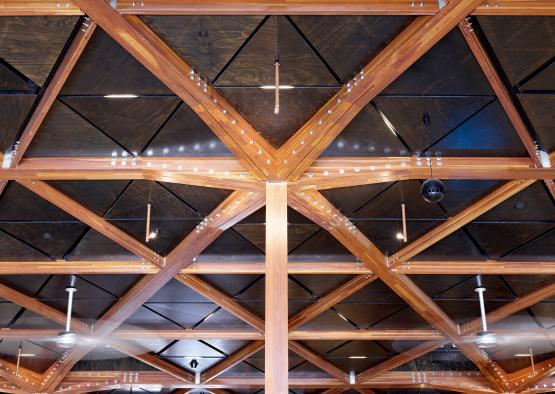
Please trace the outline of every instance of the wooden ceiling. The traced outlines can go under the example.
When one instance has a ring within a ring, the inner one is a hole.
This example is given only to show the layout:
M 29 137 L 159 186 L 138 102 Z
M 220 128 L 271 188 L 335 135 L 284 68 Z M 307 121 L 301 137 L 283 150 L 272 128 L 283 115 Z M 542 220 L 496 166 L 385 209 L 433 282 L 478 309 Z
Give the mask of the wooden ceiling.
M 481 0 L 438 1 L 231 1 L 117 0 L 32 1 L 0 0 L 0 263 L 0 392 L 287 393 L 338 393 L 551 392 L 555 386 L 555 307 L 555 169 L 542 164 L 540 149 L 555 159 L 555 8 L 551 1 Z M 66 291 L 73 274 L 76 284 L 72 329 L 83 339 L 68 351 L 57 346 L 55 338 L 65 325 Z M 484 351 L 475 346 L 475 334 L 482 329 L 475 286 L 484 284 L 488 326 L 498 337 L 498 346 Z M 440 204 L 424 202 L 419 189 L 429 174 L 425 154 L 430 153 L 434 176 L 443 180 L 448 193 Z M 280 115 L 274 115 L 274 92 L 259 87 L 273 84 L 277 36 L 282 83 L 296 88 L 281 91 Z M 146 204 L 152 203 L 151 227 L 158 231 L 158 238 L 145 242 Z M 401 204 L 406 204 L 408 243 L 395 237 L 402 229 Z M 424 112 L 432 117 L 429 131 L 421 125 Z M 127 98 L 108 98 L 115 94 L 134 95 Z M 18 346 L 26 356 L 17 361 Z

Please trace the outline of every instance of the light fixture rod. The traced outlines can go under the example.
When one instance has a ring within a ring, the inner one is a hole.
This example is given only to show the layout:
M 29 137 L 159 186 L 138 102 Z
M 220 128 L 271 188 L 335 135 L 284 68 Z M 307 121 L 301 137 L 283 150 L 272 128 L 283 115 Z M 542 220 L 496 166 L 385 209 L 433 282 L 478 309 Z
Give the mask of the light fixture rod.
M 279 114 L 280 108 L 280 104 L 279 99 L 280 101 L 279 93 L 280 85 L 279 87 L 280 82 L 279 80 L 280 64 L 278 60 L 276 58 L 275 65 L 275 87 L 274 92 L 275 90 L 275 101 L 274 114 Z
M 474 290 L 478 293 L 478 294 L 480 306 L 480 310 L 483 329 L 483 332 L 487 332 L 487 324 L 485 311 L 484 298 L 483 294 L 486 290 L 486 288 L 484 287 L 479 287 Z
M 532 376 L 535 376 L 536 374 L 534 360 L 532 348 L 529 348 L 531 363 L 532 372 Z
M 148 243 L 151 237 L 150 236 L 150 229 L 151 211 L 151 205 L 149 202 L 147 205 L 146 230 L 146 232 L 145 241 Z
M 18 376 L 19 376 L 19 372 L 20 362 L 22 350 L 22 345 L 20 344 L 18 348 L 18 352 L 16 368 L 15 375 Z
M 78 290 L 74 287 L 70 286 L 65 289 L 68 294 L 67 317 L 66 315 L 66 326 L 65 331 L 70 333 L 71 329 L 71 321 L 73 302 L 73 297 L 74 293 Z
M 406 244 L 407 240 L 407 231 L 406 218 L 406 214 L 405 203 L 401 204 L 402 216 L 403 235 L 403 240 Z

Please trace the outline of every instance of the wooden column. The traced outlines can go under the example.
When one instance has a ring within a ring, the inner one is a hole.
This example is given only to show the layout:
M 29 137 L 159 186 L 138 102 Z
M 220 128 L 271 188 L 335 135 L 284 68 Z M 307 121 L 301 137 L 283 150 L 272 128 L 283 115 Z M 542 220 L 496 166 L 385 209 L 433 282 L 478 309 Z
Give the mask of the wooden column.
M 287 237 L 287 182 L 279 183 L 266 183 L 266 252 L 265 315 L 266 338 L 265 355 L 265 394 L 288 394 L 288 306 Z

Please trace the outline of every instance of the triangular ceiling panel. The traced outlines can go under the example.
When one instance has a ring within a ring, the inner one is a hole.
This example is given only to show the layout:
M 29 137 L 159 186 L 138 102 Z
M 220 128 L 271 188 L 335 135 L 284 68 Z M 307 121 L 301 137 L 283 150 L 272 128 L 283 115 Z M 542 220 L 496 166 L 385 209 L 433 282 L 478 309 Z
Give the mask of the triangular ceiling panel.
M 81 94 L 94 95 L 123 94 L 134 94 L 138 95 L 149 94 L 157 95 L 171 93 L 163 84 L 100 28 L 97 28 L 62 90 L 62 95 L 77 95 Z
M 55 101 L 26 153 L 27 157 L 77 156 L 105 156 L 106 160 L 110 160 L 113 151 L 121 151 L 122 148 L 115 142 L 92 125 L 86 120 L 59 101 Z
M 344 83 L 347 81 L 373 58 L 378 54 L 380 50 L 400 32 L 413 18 L 402 16 L 292 16 L 293 21 Z
M 338 89 L 327 87 L 320 88 L 305 88 L 280 90 L 280 114 L 274 114 L 274 91 L 257 88 L 225 88 L 218 89 L 231 105 L 241 113 L 250 123 L 258 131 L 275 147 L 279 147 L 289 139 L 313 114 L 317 112 Z
M 220 259 L 232 261 L 237 260 L 245 261 L 246 260 L 258 260 L 264 256 L 263 252 L 251 243 L 242 237 L 238 232 L 232 228 L 227 230 L 212 243 L 201 253 L 200 258 L 206 260 Z
M 518 98 L 521 104 L 522 104 L 535 132 L 537 133 L 541 147 L 549 153 L 555 151 L 555 134 L 554 130 L 555 120 L 555 111 L 552 110 L 555 106 L 555 94 L 519 94 Z
M 38 85 L 43 85 L 52 69 L 77 22 L 77 17 L 57 17 L 32 16 L 28 17 L 0 17 L 0 56 L 24 75 Z
M 0 91 L 34 91 L 32 84 L 25 79 L 25 77 L 16 72 L 18 71 L 8 66 L 10 65 L 0 63 Z
M 186 202 L 188 206 L 192 208 L 201 215 L 206 216 L 216 209 L 219 204 L 225 200 L 233 191 L 214 188 L 207 188 L 191 185 L 172 183 L 161 183 L 164 187 L 168 189 L 182 200 Z
M 180 101 L 175 97 L 168 97 L 140 97 L 128 99 L 121 98 L 115 99 L 100 97 L 66 97 L 62 99 L 68 106 L 85 118 L 92 124 L 110 136 L 130 152 L 140 153 L 154 135 L 166 121 Z
M 150 15 L 142 17 L 144 21 L 196 71 L 213 80 L 263 20 L 263 16 L 242 16 L 238 15 L 222 16 L 163 16 Z
M 36 95 L 0 95 L 0 153 L 3 154 L 9 150 L 25 120 L 35 100 Z
M 400 156 L 409 154 L 408 149 L 398 137 L 396 130 L 392 130 L 373 103 L 370 103 L 359 112 L 356 116 L 345 128 L 341 133 L 327 148 L 322 154 L 322 156 L 337 156 L 341 157 L 348 156 Z
M 195 113 L 191 108 L 182 103 L 176 111 L 162 128 L 156 135 L 146 148 L 147 155 L 157 156 L 180 157 L 186 157 L 197 156 L 201 157 L 212 156 L 233 156 L 229 150 L 217 137 L 204 122 Z
M 503 260 L 510 261 L 554 261 L 555 259 L 553 255 L 553 245 L 555 245 L 555 229 L 544 235 L 539 237 L 533 241 L 524 245 L 516 250 L 505 256 Z
M 65 257 L 68 260 L 78 261 L 79 260 L 96 260 L 100 261 L 113 260 L 139 260 L 138 257 L 121 246 L 103 235 L 92 229 L 89 229 L 84 236 L 80 239 L 79 243 L 72 248 Z
M 379 194 L 385 191 L 389 187 L 393 186 L 393 182 L 385 182 L 381 183 L 378 183 L 359 186 L 339 188 L 322 190 L 321 193 L 325 197 L 337 208 L 344 214 L 349 216 L 365 205 Z
M 455 28 L 434 46 L 388 87 L 383 92 L 387 94 L 402 95 L 494 95 L 488 81 L 458 28 Z
M 393 125 L 397 132 L 406 143 L 412 152 L 421 152 L 429 146 L 463 123 L 481 109 L 491 102 L 493 98 L 487 97 L 400 97 L 380 96 L 374 100 L 378 107 Z M 430 121 L 429 126 L 426 131 L 422 120 L 425 113 L 429 113 Z
M 12 237 L 4 232 L 0 231 L 0 261 L 14 261 L 18 260 L 25 261 L 43 261 L 49 258 L 48 256 L 22 241 Z
M 553 58 L 553 49 L 555 45 L 555 18 L 539 16 L 535 17 L 500 16 L 492 17 L 478 17 L 479 24 L 512 85 L 517 85 Z
M 504 156 L 529 156 L 517 133 L 500 104 L 499 101 L 495 100 L 432 146 L 431 150 L 445 156 L 499 156 L 499 152 L 503 152 Z
M 551 63 L 544 68 L 538 69 L 534 76 L 520 87 L 520 91 L 526 92 L 527 91 L 551 91 L 555 90 L 555 58 L 552 58 Z

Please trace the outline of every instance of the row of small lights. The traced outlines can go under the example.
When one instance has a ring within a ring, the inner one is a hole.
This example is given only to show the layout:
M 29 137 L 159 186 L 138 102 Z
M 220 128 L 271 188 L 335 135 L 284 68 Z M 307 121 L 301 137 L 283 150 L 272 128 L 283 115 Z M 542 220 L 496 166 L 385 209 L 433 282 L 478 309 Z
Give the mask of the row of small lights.
M 123 372 L 121 380 L 118 378 L 111 380 L 105 380 L 104 383 L 105 385 L 118 384 L 135 384 L 139 383 L 139 372 Z M 59 388 L 55 391 L 60 392 L 67 390 L 71 390 L 73 387 L 73 385 L 69 385 L 67 386 Z M 82 385 L 89 388 L 92 383 L 87 383 Z M 99 386 L 101 382 L 95 382 L 93 386 Z M 81 388 L 82 384 L 76 384 L 75 387 L 77 388 Z M 78 373 L 77 376 L 87 376 L 82 373 Z M 92 374 L 88 372 L 88 376 L 92 376 Z M 100 377 L 102 376 L 100 373 L 96 376 Z
M 230 207 L 225 207 L 221 209 L 217 212 L 210 215 L 206 217 L 197 225 L 195 229 L 195 233 L 199 233 L 203 230 L 208 226 L 208 224 L 221 217 L 224 213 L 237 207 L 241 202 L 242 201 L 237 199 L 232 202 L 229 206 Z M 196 258 L 192 260 L 196 262 Z
M 439 383 L 444 385 L 446 382 L 442 377 L 448 377 L 477 376 L 481 376 L 481 372 L 465 372 L 467 373 L 459 372 L 445 372 L 437 373 L 433 371 L 429 372 L 413 372 L 411 375 L 412 383 L 419 384 L 428 384 L 426 383 L 435 384 Z M 466 384 L 460 383 L 458 387 L 464 387 L 485 389 L 485 387 L 481 385 L 471 384 Z M 429 378 L 428 375 L 432 375 Z
M 342 225 L 343 225 L 353 234 L 357 234 L 357 229 L 355 225 L 346 217 L 340 214 L 333 213 L 333 217 Z M 321 203 L 315 198 L 314 199 L 308 194 L 305 195 L 305 191 L 301 191 L 300 194 L 305 200 L 313 205 L 317 208 L 324 211 L 328 214 L 332 213 L 331 207 L 326 209 L 325 205 Z

